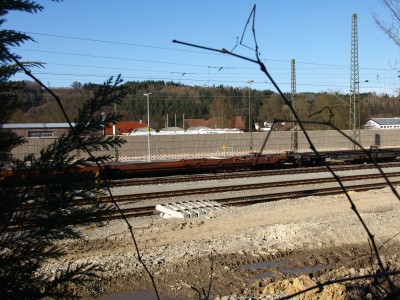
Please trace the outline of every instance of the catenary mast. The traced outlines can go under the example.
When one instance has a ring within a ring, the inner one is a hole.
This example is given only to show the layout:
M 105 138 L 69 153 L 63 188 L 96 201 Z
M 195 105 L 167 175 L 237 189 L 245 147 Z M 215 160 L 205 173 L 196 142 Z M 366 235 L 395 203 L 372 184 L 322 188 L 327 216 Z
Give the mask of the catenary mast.
M 295 121 L 294 114 L 292 114 L 291 119 L 291 128 L 290 126 L 291 134 L 291 151 L 296 152 L 298 149 L 298 137 L 297 124 Z M 296 82 L 295 63 L 295 59 L 292 59 L 291 62 L 291 103 L 294 111 L 296 108 L 295 104 L 296 92 Z
M 360 143 L 360 115 L 359 92 L 359 73 L 358 50 L 358 43 L 357 20 L 357 14 L 352 14 L 351 39 L 351 44 L 350 81 L 350 113 L 349 124 L 350 136 L 355 142 Z M 357 148 L 356 144 L 353 144 L 353 148 L 356 149 Z

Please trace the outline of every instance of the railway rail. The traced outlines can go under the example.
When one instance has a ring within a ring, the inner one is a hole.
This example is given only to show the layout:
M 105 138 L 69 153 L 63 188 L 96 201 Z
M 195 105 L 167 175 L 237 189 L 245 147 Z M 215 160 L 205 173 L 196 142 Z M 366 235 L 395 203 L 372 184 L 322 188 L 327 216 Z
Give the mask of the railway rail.
M 133 202 L 150 200 L 150 199 L 179 197 L 186 196 L 204 194 L 211 194 L 238 191 L 275 188 L 302 185 L 307 185 L 328 183 L 337 182 L 333 177 L 328 177 L 326 178 L 304 179 L 296 180 L 273 182 L 257 183 L 238 185 L 233 185 L 213 187 L 190 189 L 176 190 L 157 192 L 144 193 L 127 195 L 112 196 L 116 202 Z M 366 180 L 382 178 L 382 174 L 366 174 L 368 175 L 346 176 L 340 176 L 341 181 L 347 181 Z M 389 172 L 385 174 L 389 178 L 398 177 L 400 176 L 400 172 Z M 99 198 L 101 203 L 110 203 L 113 201 L 109 196 Z M 77 202 L 78 205 L 83 203 Z M 396 181 L 392 183 L 399 183 Z
M 322 166 L 302 168 L 294 168 L 290 166 L 289 167 L 276 169 L 240 172 L 240 171 L 225 173 L 203 174 L 195 174 L 180 176 L 168 176 L 160 177 L 138 178 L 111 180 L 109 185 L 112 187 L 119 187 L 134 186 L 160 184 L 169 184 L 186 182 L 205 181 L 230 179 L 269 176 L 285 175 L 300 174 L 322 172 L 327 171 L 326 167 Z M 330 166 L 335 172 L 339 171 L 375 169 L 375 165 L 371 164 L 356 165 L 340 164 L 335 164 Z M 382 163 L 378 165 L 382 168 L 400 167 L 400 163 L 396 162 L 397 163 Z
M 248 205 L 265 202 L 271 202 L 286 199 L 293 199 L 311 196 L 325 196 L 329 195 L 342 194 L 343 190 L 339 187 L 324 187 L 326 188 L 308 189 L 299 191 L 271 193 L 260 195 L 252 195 L 231 197 L 213 200 L 223 205 L 230 206 L 239 206 Z M 126 219 L 132 218 L 150 216 L 157 214 L 154 204 L 150 206 L 145 206 L 129 208 L 122 208 L 121 211 Z M 101 215 L 97 215 L 93 217 L 93 221 L 101 222 L 102 221 L 108 221 L 122 219 L 122 214 L 116 210 L 111 210 L 102 213 Z M 387 186 L 387 183 L 369 183 L 371 184 L 355 185 L 346 186 L 347 190 L 356 191 L 365 191 L 382 188 Z M 17 224 L 8 228 L 7 231 L 16 231 L 29 228 L 29 225 Z M 394 184 L 399 184 L 400 180 L 391 182 Z M 87 223 L 89 220 L 83 220 L 82 223 Z
M 217 202 L 223 205 L 232 206 L 239 206 L 248 205 L 265 202 L 271 202 L 286 199 L 293 199 L 311 196 L 324 196 L 342 194 L 343 192 L 342 187 L 324 187 L 326 188 L 310 189 L 300 191 L 286 192 L 272 193 L 261 195 L 239 196 L 220 199 L 214 199 L 213 201 Z M 143 207 L 138 207 L 121 209 L 126 218 L 148 216 L 158 214 L 154 206 L 147 206 Z M 382 188 L 387 186 L 387 183 L 369 183 L 371 184 L 355 185 L 346 186 L 347 190 L 355 191 L 359 192 Z M 100 216 L 97 220 L 102 221 L 121 219 L 122 217 L 119 213 L 115 212 L 107 215 Z M 399 184 L 400 180 L 392 183 Z
M 269 190 L 276 188 L 294 186 L 306 186 L 327 184 L 336 182 L 335 178 L 329 177 L 324 178 L 306 179 L 272 182 L 256 183 L 213 187 L 155 192 L 127 195 L 113 196 L 114 200 L 120 204 L 128 206 L 139 202 L 140 207 L 122 207 L 121 210 L 126 218 L 131 218 L 149 216 L 156 214 L 155 205 L 148 206 L 144 206 L 145 202 L 152 199 L 167 199 L 180 197 L 194 195 L 206 195 L 226 193 L 234 191 L 239 192 L 255 190 Z M 314 187 L 297 191 L 267 192 L 249 195 L 234 195 L 223 198 L 220 197 L 211 199 L 222 204 L 232 206 L 245 205 L 263 202 L 267 202 L 311 196 L 321 196 L 339 194 L 344 192 L 339 186 L 334 187 Z M 356 175 L 340 176 L 340 180 L 343 182 L 363 181 L 363 183 L 351 185 L 345 184 L 347 190 L 360 191 L 382 188 L 388 185 L 386 182 L 365 183 L 366 180 L 371 180 L 382 179 L 382 174 L 367 174 L 365 175 Z M 121 219 L 121 215 L 115 208 L 104 212 L 99 215 L 94 215 L 92 221 L 103 221 Z M 78 200 L 73 205 L 86 205 L 96 203 L 106 204 L 112 202 L 110 197 L 101 197 L 99 201 L 95 201 L 90 203 Z M 400 172 L 385 172 L 392 184 L 400 184 Z M 16 224 L 9 230 L 17 230 L 27 225 Z M 82 220 L 82 223 L 87 223 L 89 220 Z

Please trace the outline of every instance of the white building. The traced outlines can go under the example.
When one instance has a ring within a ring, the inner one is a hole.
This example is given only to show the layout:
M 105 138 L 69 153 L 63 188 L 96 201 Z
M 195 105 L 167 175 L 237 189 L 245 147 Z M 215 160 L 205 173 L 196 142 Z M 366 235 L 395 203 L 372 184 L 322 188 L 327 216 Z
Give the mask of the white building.
M 156 133 L 159 135 L 174 135 L 185 134 L 185 132 L 182 128 L 178 127 L 165 127 L 167 128 L 163 128 L 158 132 Z
M 394 117 L 396 118 L 371 118 L 364 126 L 365 129 L 400 129 L 400 118 Z

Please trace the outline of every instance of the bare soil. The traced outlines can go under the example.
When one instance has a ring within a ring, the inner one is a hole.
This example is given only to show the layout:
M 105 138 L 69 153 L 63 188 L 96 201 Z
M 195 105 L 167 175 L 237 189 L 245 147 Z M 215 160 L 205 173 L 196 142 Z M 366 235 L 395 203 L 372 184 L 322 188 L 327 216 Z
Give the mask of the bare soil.
M 211 299 L 241 299 L 245 296 L 261 299 L 274 299 L 297 292 L 311 286 L 331 280 L 372 274 L 377 270 L 376 257 L 371 249 L 367 234 L 344 195 L 339 196 L 313 197 L 260 204 L 243 207 L 228 208 L 204 217 L 193 219 L 163 219 L 158 217 L 130 220 L 142 258 L 154 277 L 158 291 L 165 297 L 176 299 L 198 299 L 196 293 L 191 287 L 208 289 L 212 273 Z M 50 262 L 46 270 L 51 272 L 72 262 L 77 263 L 91 261 L 102 266 L 102 278 L 88 289 L 80 290 L 82 297 L 91 298 L 123 291 L 144 291 L 152 288 L 151 281 L 139 261 L 127 225 L 122 221 L 114 221 L 102 227 L 92 227 L 82 228 L 84 239 L 80 241 L 67 241 L 62 245 L 69 254 L 61 261 Z M 400 245 L 400 203 L 389 188 L 359 193 L 351 192 L 351 196 L 369 229 L 374 235 L 383 263 L 391 270 L 400 269 L 399 249 Z M 386 283 L 365 279 L 329 285 L 301 295 L 298 299 L 379 299 L 383 294 L 381 289 Z

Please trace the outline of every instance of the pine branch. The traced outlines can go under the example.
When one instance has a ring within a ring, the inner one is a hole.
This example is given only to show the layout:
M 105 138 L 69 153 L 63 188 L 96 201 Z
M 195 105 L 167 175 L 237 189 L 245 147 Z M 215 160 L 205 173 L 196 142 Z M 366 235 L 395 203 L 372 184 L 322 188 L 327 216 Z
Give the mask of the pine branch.
M 21 0 L 17 1 L 2 1 L 0 4 L 0 16 L 2 16 L 6 14 L 10 11 L 19 11 L 31 13 L 36 13 L 43 10 L 43 6 L 33 1 L 25 0 Z

